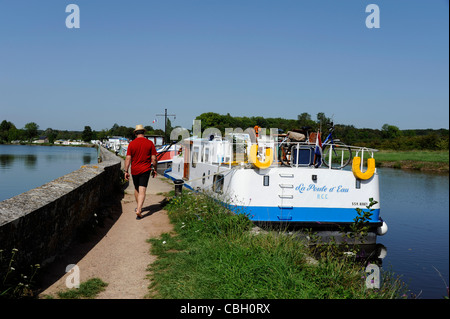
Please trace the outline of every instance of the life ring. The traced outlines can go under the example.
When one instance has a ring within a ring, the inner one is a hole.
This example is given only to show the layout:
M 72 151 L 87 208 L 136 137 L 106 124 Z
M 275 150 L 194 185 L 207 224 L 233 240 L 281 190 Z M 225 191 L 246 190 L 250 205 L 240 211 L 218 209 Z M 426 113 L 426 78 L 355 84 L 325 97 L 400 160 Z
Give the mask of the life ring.
M 375 159 L 370 157 L 367 161 L 367 170 L 364 172 L 360 171 L 361 157 L 357 156 L 356 155 L 353 159 L 352 167 L 352 171 L 355 177 L 362 180 L 366 180 L 371 178 L 375 172 Z
M 259 161 L 258 157 L 257 156 L 258 144 L 252 144 L 251 148 L 250 149 L 249 159 L 251 163 L 252 163 L 257 167 L 263 169 L 265 169 L 271 166 L 273 162 L 273 152 L 272 148 L 266 148 L 265 158 L 264 162 Z

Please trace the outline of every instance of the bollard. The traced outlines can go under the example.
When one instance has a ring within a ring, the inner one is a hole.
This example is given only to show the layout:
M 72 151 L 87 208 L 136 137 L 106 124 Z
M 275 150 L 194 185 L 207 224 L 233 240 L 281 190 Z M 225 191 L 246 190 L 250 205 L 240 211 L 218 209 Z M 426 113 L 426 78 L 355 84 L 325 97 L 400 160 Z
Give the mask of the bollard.
M 183 180 L 179 179 L 175 180 L 174 179 L 175 191 L 175 196 L 178 196 L 182 194 L 182 190 L 184 182 Z

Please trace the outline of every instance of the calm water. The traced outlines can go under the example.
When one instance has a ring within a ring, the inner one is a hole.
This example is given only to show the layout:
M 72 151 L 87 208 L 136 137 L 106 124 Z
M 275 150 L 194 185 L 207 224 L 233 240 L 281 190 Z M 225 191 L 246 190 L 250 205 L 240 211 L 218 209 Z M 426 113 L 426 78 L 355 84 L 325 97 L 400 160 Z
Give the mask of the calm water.
M 89 164 L 97 162 L 97 152 L 96 148 L 74 147 L 40 146 L 12 145 L 0 145 L 0 201 L 1 201 L 42 185 L 55 179 L 78 169 L 83 165 Z
M 412 172 L 393 169 L 379 169 L 380 178 L 381 216 L 387 222 L 389 229 L 387 234 L 378 238 L 377 242 L 387 247 L 387 255 L 383 262 L 383 269 L 391 270 L 402 278 L 412 292 L 424 299 L 433 298 L 440 299 L 447 294 L 446 286 L 438 271 L 449 285 L 449 176 L 417 172 Z

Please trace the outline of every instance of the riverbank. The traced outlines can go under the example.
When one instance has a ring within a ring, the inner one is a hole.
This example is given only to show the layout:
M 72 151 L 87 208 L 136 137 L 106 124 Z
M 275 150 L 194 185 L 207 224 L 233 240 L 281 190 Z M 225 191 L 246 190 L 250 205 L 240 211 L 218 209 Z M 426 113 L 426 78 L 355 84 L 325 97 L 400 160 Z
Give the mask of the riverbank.
M 374 154 L 377 167 L 383 167 L 410 170 L 415 170 L 427 172 L 445 173 L 449 173 L 449 151 L 402 151 L 382 150 Z
M 341 252 L 335 244 L 315 246 L 313 250 L 296 236 L 285 232 L 273 231 L 256 231 L 249 219 L 243 214 L 233 215 L 223 206 L 203 194 L 183 190 L 183 195 L 171 198 L 165 208 L 174 227 L 174 232 L 166 233 L 159 237 L 150 239 L 153 254 L 159 257 L 149 268 L 152 274 L 151 298 L 176 299 L 347 299 L 389 299 L 406 297 L 404 284 L 391 273 L 381 271 L 382 283 L 379 289 L 369 289 L 366 284 L 365 265 L 353 255 Z

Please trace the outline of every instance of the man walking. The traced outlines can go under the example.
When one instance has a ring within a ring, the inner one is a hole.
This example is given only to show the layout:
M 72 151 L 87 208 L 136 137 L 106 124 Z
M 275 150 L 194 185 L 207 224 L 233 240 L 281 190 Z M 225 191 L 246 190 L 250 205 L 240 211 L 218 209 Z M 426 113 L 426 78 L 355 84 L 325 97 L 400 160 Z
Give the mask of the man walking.
M 131 173 L 135 189 L 135 198 L 137 203 L 136 214 L 138 218 L 142 218 L 142 209 L 146 194 L 146 190 L 150 175 L 154 178 L 156 174 L 157 161 L 156 158 L 157 153 L 153 142 L 144 137 L 145 130 L 142 125 L 136 125 L 136 129 L 134 131 L 136 137 L 128 146 L 125 162 L 125 171 L 124 178 L 128 181 L 130 175 L 128 171 L 131 163 Z

